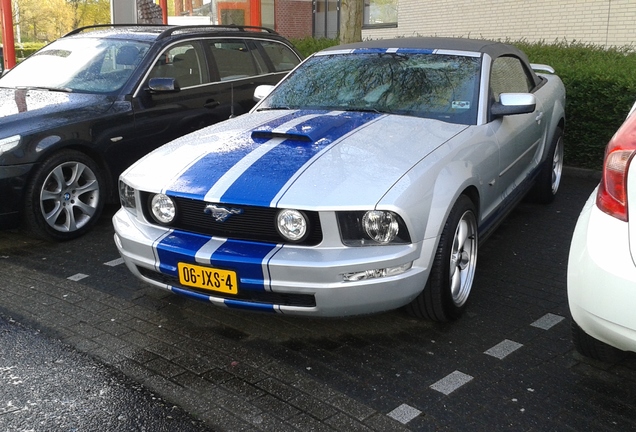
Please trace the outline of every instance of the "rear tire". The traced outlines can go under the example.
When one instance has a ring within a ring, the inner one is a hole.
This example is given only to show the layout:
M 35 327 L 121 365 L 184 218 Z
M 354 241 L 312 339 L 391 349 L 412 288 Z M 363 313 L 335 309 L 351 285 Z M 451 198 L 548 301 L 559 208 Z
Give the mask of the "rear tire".
M 594 338 L 586 333 L 572 320 L 571 325 L 572 337 L 575 348 L 581 354 L 587 357 L 604 362 L 611 363 L 615 363 L 621 360 L 626 356 L 625 352 L 611 346 Z
M 94 161 L 82 153 L 72 150 L 63 150 L 46 159 L 36 171 L 26 189 L 26 197 L 24 211 L 26 229 L 36 236 L 61 241 L 69 240 L 81 236 L 91 229 L 98 219 L 103 209 L 105 193 L 103 192 L 104 182 L 98 166 Z
M 443 229 L 428 280 L 424 289 L 406 308 L 407 312 L 414 316 L 440 322 L 445 322 L 457 319 L 463 314 L 472 287 L 477 261 L 478 242 L 477 219 L 474 203 L 466 196 L 462 194 L 453 207 Z

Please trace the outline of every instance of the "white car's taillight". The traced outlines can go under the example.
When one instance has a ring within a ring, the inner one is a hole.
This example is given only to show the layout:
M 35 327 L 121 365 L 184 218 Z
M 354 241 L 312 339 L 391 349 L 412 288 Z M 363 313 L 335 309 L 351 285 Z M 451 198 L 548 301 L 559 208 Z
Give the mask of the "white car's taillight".
M 608 143 L 605 154 L 602 177 L 598 190 L 596 203 L 599 209 L 608 214 L 623 221 L 628 221 L 627 200 L 627 175 L 630 164 L 636 152 L 636 115 L 630 115 Z

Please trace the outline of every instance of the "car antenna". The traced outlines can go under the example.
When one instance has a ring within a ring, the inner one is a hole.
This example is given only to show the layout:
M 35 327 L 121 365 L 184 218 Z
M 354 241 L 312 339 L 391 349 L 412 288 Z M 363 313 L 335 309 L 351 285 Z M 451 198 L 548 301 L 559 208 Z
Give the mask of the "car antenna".
M 234 100 L 233 87 L 233 83 L 231 83 L 231 112 L 229 118 L 230 119 L 234 118 L 235 117 L 234 108 Z

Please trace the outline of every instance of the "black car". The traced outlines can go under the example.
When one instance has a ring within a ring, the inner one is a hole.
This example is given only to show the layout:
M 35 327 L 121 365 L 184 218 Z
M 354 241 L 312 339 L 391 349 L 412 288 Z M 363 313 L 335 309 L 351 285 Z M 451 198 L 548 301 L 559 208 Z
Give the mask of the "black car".
M 179 136 L 248 111 L 254 106 L 253 92 L 258 85 L 276 83 L 302 60 L 288 40 L 270 30 L 257 27 L 213 26 L 177 26 L 109 25 L 85 27 L 75 30 L 38 51 L 0 78 L 0 227 L 13 228 L 22 224 L 30 233 L 57 240 L 67 240 L 82 235 L 96 222 L 106 201 L 117 196 L 114 189 L 118 175 L 133 162 L 155 148 Z

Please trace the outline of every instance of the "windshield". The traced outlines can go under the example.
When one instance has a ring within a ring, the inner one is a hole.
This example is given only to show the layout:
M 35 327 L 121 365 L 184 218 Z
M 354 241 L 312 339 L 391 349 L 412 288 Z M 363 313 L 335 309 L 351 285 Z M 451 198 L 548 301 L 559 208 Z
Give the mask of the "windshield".
M 374 111 L 420 117 L 434 118 L 453 123 L 476 124 L 480 63 L 480 58 L 460 55 L 435 54 L 421 50 L 414 52 L 388 52 L 384 50 L 379 52 L 321 54 L 311 58 L 285 79 L 258 109 L 313 109 Z
M 0 79 L 0 87 L 14 88 L 19 87 L 90 93 L 111 93 L 120 90 L 149 49 L 149 44 L 140 42 L 115 39 L 77 38 L 66 39 L 62 38 L 48 45 L 24 60 Z

